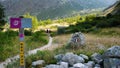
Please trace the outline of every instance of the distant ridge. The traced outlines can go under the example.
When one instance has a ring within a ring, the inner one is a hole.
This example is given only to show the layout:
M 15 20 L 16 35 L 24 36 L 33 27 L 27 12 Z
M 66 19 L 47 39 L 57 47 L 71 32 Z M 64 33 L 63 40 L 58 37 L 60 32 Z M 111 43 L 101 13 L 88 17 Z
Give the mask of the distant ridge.
M 5 1 L 0 1 L 4 6 L 6 10 L 5 9 L 6 15 L 7 16 L 12 16 L 14 17 L 22 15 L 28 12 L 33 15 L 35 15 L 39 18 L 37 19 L 49 19 L 47 18 L 53 19 L 66 17 L 72 14 L 81 10 L 89 9 L 93 9 L 107 7 L 114 3 L 116 1 L 114 0 L 3 0 Z
M 112 5 L 103 10 L 105 16 L 106 15 L 110 14 L 115 15 L 120 15 L 120 1 L 117 1 Z

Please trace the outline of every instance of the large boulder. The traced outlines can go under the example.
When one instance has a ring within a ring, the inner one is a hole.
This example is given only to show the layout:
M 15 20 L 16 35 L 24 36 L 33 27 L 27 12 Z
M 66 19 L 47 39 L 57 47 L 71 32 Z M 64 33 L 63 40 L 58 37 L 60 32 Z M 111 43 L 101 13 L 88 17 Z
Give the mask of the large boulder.
M 105 51 L 103 55 L 104 59 L 104 68 L 120 68 L 120 46 L 114 46 L 110 48 L 106 51 Z
M 110 57 L 115 56 L 113 57 L 117 56 L 115 57 L 120 57 L 120 46 L 114 46 L 112 47 L 108 49 L 106 49 L 108 50 L 104 52 L 104 57 L 105 57 L 109 56 L 108 57 L 112 56 Z
M 94 53 L 91 57 L 92 60 L 99 64 L 103 61 L 103 59 L 102 55 L 98 53 Z
M 75 32 L 77 33 L 72 34 L 72 36 L 68 43 L 69 46 L 74 47 L 78 47 L 84 45 L 85 45 L 85 38 L 84 34 L 80 32 Z
M 73 64 L 78 63 L 84 63 L 86 61 L 81 57 L 72 53 L 66 53 L 64 57 L 62 59 L 63 62 L 68 62 L 69 65 L 73 66 Z

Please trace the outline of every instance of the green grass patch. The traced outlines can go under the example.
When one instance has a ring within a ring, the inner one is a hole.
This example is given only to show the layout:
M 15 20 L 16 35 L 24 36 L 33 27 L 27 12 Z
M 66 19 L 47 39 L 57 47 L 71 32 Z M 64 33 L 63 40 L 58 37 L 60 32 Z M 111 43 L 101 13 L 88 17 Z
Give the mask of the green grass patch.
M 3 61 L 8 58 L 16 55 L 19 54 L 19 41 L 18 32 L 12 31 L 8 30 L 10 31 L 4 32 L 0 32 L 0 39 L 1 37 L 0 44 L 0 53 L 1 57 L 0 55 L 0 61 Z M 29 32 L 25 37 L 25 42 L 24 40 L 25 44 L 25 48 L 26 52 L 29 50 L 31 50 L 42 46 L 48 43 L 48 39 L 49 40 L 45 32 L 41 31 L 40 31 L 33 33 L 29 34 Z

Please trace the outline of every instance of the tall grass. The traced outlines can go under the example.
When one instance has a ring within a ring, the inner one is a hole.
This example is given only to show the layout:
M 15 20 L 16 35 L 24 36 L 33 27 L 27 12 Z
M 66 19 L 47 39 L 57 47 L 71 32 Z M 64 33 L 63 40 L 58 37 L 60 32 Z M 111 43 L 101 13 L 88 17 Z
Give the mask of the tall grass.
M 4 61 L 5 59 L 16 55 L 19 54 L 19 41 L 18 32 L 9 30 L 10 31 L 4 32 L 0 32 L 0 61 Z M 25 44 L 25 49 L 26 51 L 40 47 L 48 43 L 48 38 L 45 32 L 41 31 L 37 31 L 39 32 L 33 33 L 30 32 L 29 31 L 25 37 L 25 42 L 24 40 Z M 30 33 L 32 34 L 28 34 L 29 33 Z

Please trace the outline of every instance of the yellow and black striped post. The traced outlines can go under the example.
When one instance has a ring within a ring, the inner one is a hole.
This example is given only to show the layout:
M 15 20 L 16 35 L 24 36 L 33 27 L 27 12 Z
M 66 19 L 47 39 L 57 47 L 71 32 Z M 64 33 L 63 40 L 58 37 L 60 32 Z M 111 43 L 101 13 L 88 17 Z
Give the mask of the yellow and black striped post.
M 25 68 L 25 51 L 24 48 L 25 50 L 24 46 L 25 48 L 24 41 L 24 28 L 20 28 L 19 31 L 20 43 L 20 68 Z

